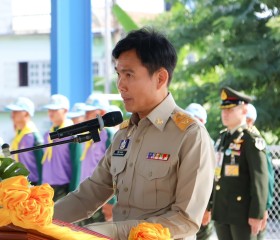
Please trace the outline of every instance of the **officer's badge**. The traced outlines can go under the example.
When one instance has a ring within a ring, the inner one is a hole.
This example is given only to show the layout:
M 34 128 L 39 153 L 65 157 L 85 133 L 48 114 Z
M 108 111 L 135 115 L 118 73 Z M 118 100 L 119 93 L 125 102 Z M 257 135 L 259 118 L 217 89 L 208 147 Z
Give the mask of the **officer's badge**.
M 163 120 L 159 118 L 158 117 L 155 121 L 156 124 L 158 125 L 162 125 L 163 124 Z
M 121 140 L 121 142 L 119 148 L 120 149 L 126 149 L 127 148 L 129 143 L 129 139 L 123 139 L 125 140 Z
M 255 147 L 260 150 L 264 150 L 266 146 L 266 144 L 263 138 L 255 138 Z
M 226 100 L 227 99 L 227 95 L 225 91 L 223 89 L 221 93 L 221 98 L 222 100 Z
M 244 142 L 244 140 L 242 139 L 234 139 L 233 142 L 237 144 L 240 144 Z

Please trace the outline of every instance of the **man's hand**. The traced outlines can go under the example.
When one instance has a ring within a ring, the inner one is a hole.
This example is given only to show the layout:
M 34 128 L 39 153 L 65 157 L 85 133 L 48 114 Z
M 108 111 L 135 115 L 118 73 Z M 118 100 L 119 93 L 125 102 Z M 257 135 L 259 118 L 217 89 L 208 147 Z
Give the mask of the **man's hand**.
M 251 227 L 251 233 L 254 237 L 255 236 L 260 232 L 262 224 L 263 219 L 259 219 L 249 218 L 248 222 Z
M 103 205 L 102 210 L 102 214 L 103 212 L 106 221 L 112 221 L 113 212 L 112 214 L 113 205 L 111 204 L 106 203 L 108 204 Z
M 264 213 L 264 216 L 262 220 L 261 229 L 260 230 L 262 231 L 266 228 L 268 216 L 268 212 L 267 209 Z
M 205 226 L 211 221 L 211 212 L 206 210 L 204 213 L 202 221 L 202 225 Z

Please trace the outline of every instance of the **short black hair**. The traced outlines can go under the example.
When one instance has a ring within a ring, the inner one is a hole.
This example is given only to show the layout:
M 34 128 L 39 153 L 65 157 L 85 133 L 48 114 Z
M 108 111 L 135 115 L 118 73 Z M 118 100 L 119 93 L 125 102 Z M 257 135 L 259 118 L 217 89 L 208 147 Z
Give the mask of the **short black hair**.
M 140 28 L 142 29 L 130 31 L 127 36 L 118 42 L 112 52 L 113 57 L 117 60 L 123 52 L 135 49 L 137 55 L 143 64 L 147 69 L 150 75 L 151 75 L 162 67 L 166 69 L 169 75 L 168 84 L 169 85 L 171 81 L 172 77 L 177 61 L 177 56 L 176 51 L 174 47 L 164 35 L 158 32 L 151 28 Z

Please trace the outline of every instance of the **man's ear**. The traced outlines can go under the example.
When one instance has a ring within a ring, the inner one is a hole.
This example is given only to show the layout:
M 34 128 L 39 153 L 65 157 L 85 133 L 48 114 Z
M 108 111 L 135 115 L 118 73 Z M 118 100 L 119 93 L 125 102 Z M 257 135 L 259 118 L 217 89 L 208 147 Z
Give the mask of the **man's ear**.
M 248 111 L 248 109 L 247 105 L 244 104 L 243 107 L 243 114 L 246 115 L 247 115 Z
M 157 85 L 158 89 L 162 87 L 162 86 L 166 86 L 167 88 L 169 76 L 168 72 L 165 68 L 161 68 L 158 70 L 158 74 L 157 78 L 158 76 L 157 82 L 158 80 Z

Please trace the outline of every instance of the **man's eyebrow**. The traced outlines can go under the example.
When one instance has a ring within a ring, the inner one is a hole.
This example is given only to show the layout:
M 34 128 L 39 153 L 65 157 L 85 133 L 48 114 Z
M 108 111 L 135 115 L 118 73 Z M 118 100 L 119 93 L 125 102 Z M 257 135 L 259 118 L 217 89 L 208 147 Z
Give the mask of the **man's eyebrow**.
M 118 72 L 127 72 L 134 73 L 134 70 L 130 69 L 122 68 L 124 69 L 117 69 L 117 67 L 115 67 L 115 71 Z

